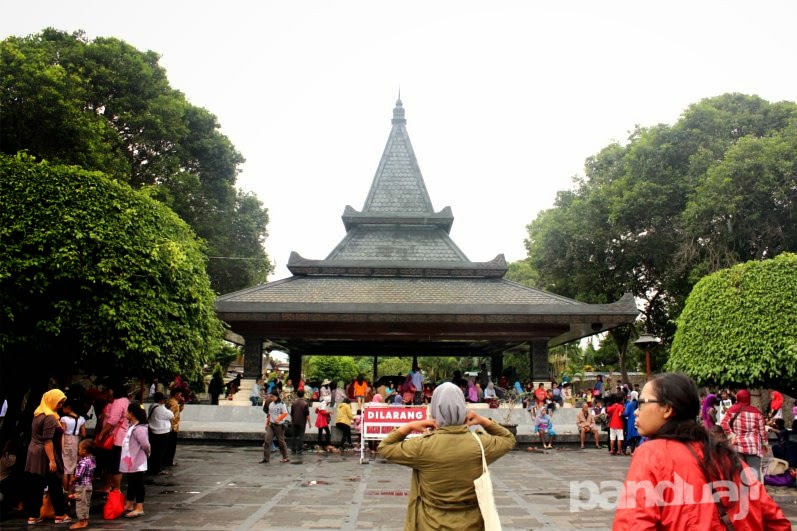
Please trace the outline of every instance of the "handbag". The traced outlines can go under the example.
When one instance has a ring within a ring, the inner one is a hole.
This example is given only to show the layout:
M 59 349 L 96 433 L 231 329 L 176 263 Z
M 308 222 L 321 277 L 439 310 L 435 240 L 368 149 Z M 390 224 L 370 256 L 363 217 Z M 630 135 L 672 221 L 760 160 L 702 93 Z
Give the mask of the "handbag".
M 501 525 L 494 499 L 491 477 L 488 469 L 482 443 L 479 437 L 475 432 L 470 432 L 476 439 L 480 447 L 482 460 L 483 474 L 474 480 L 474 485 L 480 510 L 484 523 L 484 527 L 485 531 L 501 531 Z
M 103 450 L 111 450 L 114 445 L 114 439 L 113 430 L 110 430 L 102 439 L 99 433 L 95 438 L 95 446 Z
M 103 509 L 103 516 L 105 520 L 111 520 L 119 518 L 124 513 L 125 498 L 123 494 L 120 490 L 112 490 L 108 492 L 108 497 Z
M 56 516 L 52 502 L 49 492 L 43 494 L 41 509 L 39 517 L 45 519 L 54 519 Z

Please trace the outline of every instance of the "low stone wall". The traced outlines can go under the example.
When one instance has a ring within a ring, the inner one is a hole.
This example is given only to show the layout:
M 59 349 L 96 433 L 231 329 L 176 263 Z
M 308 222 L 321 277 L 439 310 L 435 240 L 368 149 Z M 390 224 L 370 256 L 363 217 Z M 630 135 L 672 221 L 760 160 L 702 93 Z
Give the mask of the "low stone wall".
M 228 407 L 190 404 L 182 411 L 180 438 L 199 440 L 236 440 L 259 441 L 263 439 L 265 426 L 265 414 L 260 406 L 246 406 Z M 516 407 L 507 415 L 507 408 L 490 409 L 486 404 L 468 404 L 469 408 L 478 410 L 479 414 L 492 419 L 497 422 L 517 425 L 517 438 L 520 443 L 536 442 L 537 438 L 532 432 L 531 420 L 528 412 L 523 407 Z M 578 436 L 575 419 L 578 410 L 571 408 L 559 408 L 552 416 L 558 442 L 578 442 Z M 317 439 L 317 430 L 313 427 L 307 430 L 305 436 L 307 443 L 314 443 Z M 334 413 L 331 421 L 333 445 L 340 441 L 340 434 L 334 426 Z M 311 426 L 315 424 L 315 408 L 311 404 Z

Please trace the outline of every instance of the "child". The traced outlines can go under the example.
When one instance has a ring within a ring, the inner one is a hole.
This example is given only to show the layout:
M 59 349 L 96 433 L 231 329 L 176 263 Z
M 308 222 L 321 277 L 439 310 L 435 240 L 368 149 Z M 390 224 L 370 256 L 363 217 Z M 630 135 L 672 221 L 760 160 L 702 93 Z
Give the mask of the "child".
M 360 443 L 362 446 L 362 439 L 361 428 L 363 415 L 362 414 L 362 409 L 358 409 L 354 418 L 353 423 L 353 431 L 360 433 Z M 354 448 L 354 450 L 358 451 L 362 448 L 359 446 Z
M 85 418 L 75 413 L 71 402 L 66 402 L 62 408 L 63 415 L 59 419 L 64 432 L 62 455 L 64 466 L 63 487 L 68 489 L 71 482 L 71 478 L 74 473 L 78 459 L 78 445 L 81 439 L 86 437 Z
M 331 444 L 331 434 L 329 426 L 330 414 L 329 410 L 327 408 L 328 402 L 321 402 L 315 406 L 316 416 L 315 425 L 318 432 L 318 445 L 328 450 Z M 322 434 L 326 435 L 325 436 L 322 444 Z
M 79 444 L 78 451 L 79 460 L 71 480 L 71 487 L 74 491 L 76 495 L 76 513 L 78 521 L 71 525 L 69 529 L 79 529 L 88 527 L 88 521 L 92 491 L 92 480 L 96 466 L 96 462 L 93 455 L 94 445 L 92 439 L 85 439 Z
M 541 443 L 544 449 L 551 449 L 553 448 L 552 444 L 555 436 L 553 429 L 551 418 L 546 407 L 540 407 L 538 411 L 534 424 L 534 428 L 538 435 Z
M 125 511 L 129 511 L 124 517 L 131 518 L 140 516 L 144 514 L 143 502 L 145 497 L 144 482 L 144 475 L 147 470 L 147 459 L 151 452 L 149 440 L 146 413 L 141 403 L 133 402 L 128 405 L 126 416 L 129 424 L 122 447 L 119 468 L 120 473 L 126 473 L 128 486 Z

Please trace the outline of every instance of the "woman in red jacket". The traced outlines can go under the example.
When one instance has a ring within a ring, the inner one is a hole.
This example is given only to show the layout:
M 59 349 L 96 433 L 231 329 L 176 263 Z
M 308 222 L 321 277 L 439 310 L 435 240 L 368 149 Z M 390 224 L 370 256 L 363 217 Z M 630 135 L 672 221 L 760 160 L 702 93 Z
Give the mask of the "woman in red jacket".
M 700 412 L 700 403 L 696 385 L 686 375 L 665 372 L 650 381 L 642 388 L 636 413 L 636 425 L 640 434 L 649 438 L 634 454 L 618 504 L 613 529 L 618 531 L 695 529 L 715 531 L 737 530 L 790 530 L 792 526 L 747 465 L 743 463 L 725 441 L 713 438 L 695 421 Z

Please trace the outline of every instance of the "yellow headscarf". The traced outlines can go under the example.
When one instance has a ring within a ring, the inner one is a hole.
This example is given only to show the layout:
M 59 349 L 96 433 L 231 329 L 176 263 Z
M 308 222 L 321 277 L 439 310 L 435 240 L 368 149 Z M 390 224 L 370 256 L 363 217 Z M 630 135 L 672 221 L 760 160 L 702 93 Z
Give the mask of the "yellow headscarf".
M 34 412 L 34 416 L 41 414 L 50 415 L 54 416 L 57 420 L 60 418 L 57 412 L 59 402 L 67 398 L 65 395 L 60 389 L 53 389 L 48 391 L 42 396 L 41 403 Z

